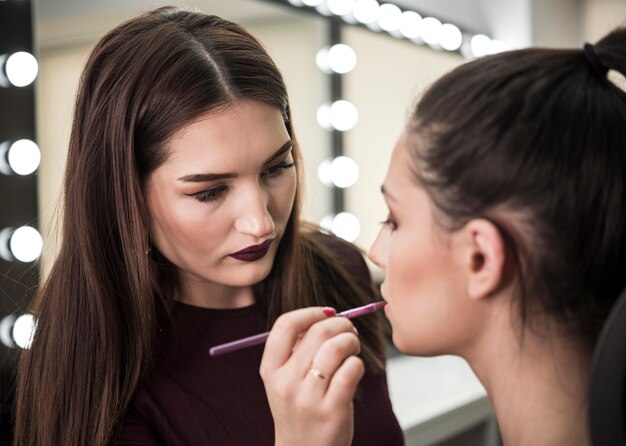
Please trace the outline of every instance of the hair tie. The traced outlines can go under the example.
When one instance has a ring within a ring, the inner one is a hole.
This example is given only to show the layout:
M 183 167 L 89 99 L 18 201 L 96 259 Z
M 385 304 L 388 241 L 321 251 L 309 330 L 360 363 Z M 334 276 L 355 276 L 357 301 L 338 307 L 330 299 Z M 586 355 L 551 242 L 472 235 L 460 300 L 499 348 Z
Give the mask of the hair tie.
M 584 53 L 588 61 L 592 67 L 595 72 L 601 77 L 606 77 L 608 72 L 608 68 L 601 62 L 596 53 L 592 44 L 588 43 L 584 43 Z

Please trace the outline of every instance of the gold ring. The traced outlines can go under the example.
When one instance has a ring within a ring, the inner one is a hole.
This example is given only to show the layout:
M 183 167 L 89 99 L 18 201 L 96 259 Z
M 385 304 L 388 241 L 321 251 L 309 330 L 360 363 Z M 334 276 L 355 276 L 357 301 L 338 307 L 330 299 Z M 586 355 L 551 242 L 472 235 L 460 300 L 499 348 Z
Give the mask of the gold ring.
M 316 378 L 322 380 L 326 379 L 326 376 L 318 369 L 312 367 L 309 369 L 309 373 Z

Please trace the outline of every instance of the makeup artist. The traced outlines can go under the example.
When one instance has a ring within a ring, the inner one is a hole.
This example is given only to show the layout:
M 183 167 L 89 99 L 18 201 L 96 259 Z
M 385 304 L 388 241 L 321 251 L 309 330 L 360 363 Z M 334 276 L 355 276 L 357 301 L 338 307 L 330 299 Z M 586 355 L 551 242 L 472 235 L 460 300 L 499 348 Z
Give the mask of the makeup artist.
M 387 271 L 382 290 L 395 344 L 404 353 L 422 356 L 454 354 L 465 358 L 488 391 L 505 445 L 588 445 L 587 393 L 592 353 L 601 328 L 626 282 L 626 33 L 624 27 L 581 49 L 525 49 L 492 55 L 464 64 L 438 80 L 421 98 L 394 150 L 382 190 L 390 214 L 369 253 L 370 258 Z
M 375 296 L 363 257 L 350 245 L 305 226 L 300 220 L 300 152 L 292 126 L 287 93 L 279 71 L 261 45 L 239 25 L 208 14 L 163 7 L 141 15 L 112 30 L 97 43 L 85 67 L 78 92 L 65 176 L 61 250 L 31 309 L 38 323 L 31 349 L 22 354 L 17 385 L 15 445 L 317 445 L 399 445 L 404 442 L 387 394 L 381 321 L 375 313 L 353 320 L 331 317 L 337 312 L 373 302 Z M 305 307 L 277 321 L 267 348 L 261 345 L 214 358 L 207 356 L 211 346 L 268 330 L 282 313 Z

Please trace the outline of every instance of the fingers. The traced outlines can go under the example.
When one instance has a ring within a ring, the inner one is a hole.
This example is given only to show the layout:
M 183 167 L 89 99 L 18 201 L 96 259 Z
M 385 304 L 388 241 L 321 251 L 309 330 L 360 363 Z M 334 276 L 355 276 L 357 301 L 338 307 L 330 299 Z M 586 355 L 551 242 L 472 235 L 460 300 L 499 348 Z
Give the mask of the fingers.
M 363 361 L 359 358 L 355 356 L 349 356 L 342 364 L 332 377 L 330 381 L 328 389 L 326 393 L 326 403 L 332 407 L 341 407 L 352 402 L 359 382 L 365 373 L 365 369 Z
M 300 376 L 304 376 L 308 371 L 310 365 L 313 361 L 315 356 L 325 343 L 329 341 L 335 337 L 344 333 L 351 335 L 358 345 L 358 339 L 355 335 L 353 324 L 347 318 L 330 318 L 312 325 L 302 338 L 297 347 L 293 352 L 289 362 L 294 362 L 294 369 L 299 369 Z M 339 341 L 334 341 L 326 347 L 330 349 L 341 346 L 341 340 Z M 344 354 L 341 360 L 345 359 L 346 354 Z M 341 352 L 336 351 L 335 353 L 341 354 Z M 332 366 L 332 371 L 336 368 Z M 331 371 L 327 369 L 327 374 Z M 348 354 L 352 354 L 351 350 Z
M 353 331 L 340 333 L 324 342 L 314 356 L 307 371 L 311 376 L 305 377 L 304 388 L 321 398 L 327 390 L 332 378 L 340 367 L 348 357 L 358 354 L 360 350 L 360 344 L 359 340 Z M 319 372 L 324 378 L 320 380 Z M 310 368 L 314 369 L 313 374 Z
M 328 318 L 329 314 L 324 313 L 325 308 L 319 307 L 312 307 L 292 311 L 281 316 L 276 320 L 267 340 L 260 370 L 263 376 L 265 370 L 273 370 L 281 366 L 290 358 L 293 349 L 299 339 L 300 335 L 306 331 L 314 323 Z

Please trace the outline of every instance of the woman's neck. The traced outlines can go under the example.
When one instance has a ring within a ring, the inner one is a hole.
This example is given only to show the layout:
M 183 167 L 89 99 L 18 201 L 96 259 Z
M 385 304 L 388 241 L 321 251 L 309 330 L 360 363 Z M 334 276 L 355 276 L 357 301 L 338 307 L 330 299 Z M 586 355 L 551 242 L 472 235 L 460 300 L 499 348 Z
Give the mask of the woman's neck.
M 523 337 L 511 330 L 509 318 L 503 318 L 502 326 L 497 337 L 493 332 L 480 348 L 474 348 L 475 353 L 467 356 L 468 361 L 487 390 L 495 411 L 505 446 L 541 446 L 556 445 L 585 446 L 590 444 L 587 417 L 587 394 L 590 363 L 590 353 L 584 353 L 563 341 L 555 334 L 542 336 L 530 330 L 525 330 Z
M 205 308 L 224 309 L 242 308 L 253 304 L 255 300 L 252 287 L 236 287 L 218 283 L 210 282 L 202 278 L 195 276 L 184 275 L 180 277 L 181 286 L 176 295 L 176 300 L 187 304 Z

